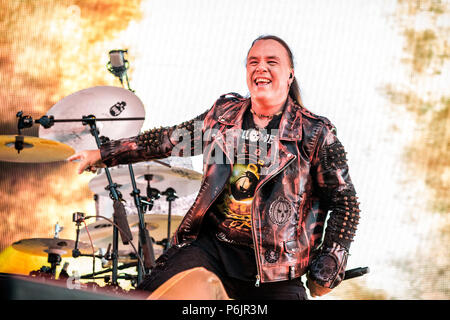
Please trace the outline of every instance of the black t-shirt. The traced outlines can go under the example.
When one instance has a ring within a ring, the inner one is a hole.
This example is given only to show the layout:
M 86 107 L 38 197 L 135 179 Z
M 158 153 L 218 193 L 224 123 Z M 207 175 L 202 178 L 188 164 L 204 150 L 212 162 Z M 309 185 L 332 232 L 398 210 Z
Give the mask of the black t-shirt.
M 209 253 L 213 257 L 223 263 L 228 276 L 244 280 L 255 280 L 256 270 L 256 264 L 251 231 L 251 206 L 257 183 L 264 177 L 262 168 L 265 161 L 271 161 L 267 157 L 270 146 L 275 140 L 276 130 L 279 126 L 281 114 L 274 116 L 267 126 L 262 130 L 257 129 L 249 107 L 244 114 L 242 129 L 237 147 L 235 151 L 233 169 L 229 181 L 215 202 L 211 206 L 205 216 L 204 225 L 196 243 Z

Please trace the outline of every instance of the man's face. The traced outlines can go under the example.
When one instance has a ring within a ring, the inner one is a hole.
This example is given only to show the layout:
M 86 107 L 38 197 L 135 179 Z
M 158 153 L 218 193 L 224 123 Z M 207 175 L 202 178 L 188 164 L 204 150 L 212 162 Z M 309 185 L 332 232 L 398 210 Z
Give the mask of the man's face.
M 247 83 L 250 93 L 252 99 L 264 105 L 270 106 L 280 104 L 286 100 L 289 90 L 289 85 L 294 76 L 290 63 L 286 49 L 281 44 L 274 40 L 269 39 L 267 40 L 260 40 L 256 42 L 249 52 L 246 65 L 247 71 Z M 288 79 L 291 72 L 292 74 L 292 79 Z

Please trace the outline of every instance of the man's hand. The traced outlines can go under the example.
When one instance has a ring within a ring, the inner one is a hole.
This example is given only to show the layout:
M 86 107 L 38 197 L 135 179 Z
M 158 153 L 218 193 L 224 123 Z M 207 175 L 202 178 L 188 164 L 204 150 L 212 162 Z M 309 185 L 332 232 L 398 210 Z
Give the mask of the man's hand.
M 330 292 L 332 289 L 324 287 L 320 285 L 316 282 L 313 280 L 309 278 L 309 274 L 307 274 L 307 280 L 306 284 L 310 292 L 311 297 L 315 297 L 322 296 Z
M 84 150 L 86 151 L 81 151 L 75 154 L 68 158 L 67 159 L 68 161 L 81 160 L 78 169 L 78 173 L 80 174 L 84 172 L 82 171 L 87 171 L 96 172 L 97 168 L 104 168 L 105 166 L 101 161 L 101 157 L 100 150 Z

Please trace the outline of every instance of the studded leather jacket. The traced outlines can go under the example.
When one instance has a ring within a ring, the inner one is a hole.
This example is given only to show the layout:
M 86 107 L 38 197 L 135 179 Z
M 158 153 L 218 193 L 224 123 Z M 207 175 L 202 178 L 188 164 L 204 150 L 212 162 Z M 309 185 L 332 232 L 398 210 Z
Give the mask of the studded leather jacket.
M 266 167 L 267 174 L 257 185 L 251 211 L 253 244 L 257 268 L 257 282 L 272 282 L 297 278 L 309 271 L 309 277 L 324 287 L 333 288 L 343 280 L 349 250 L 359 219 L 359 208 L 355 190 L 350 177 L 344 148 L 336 136 L 336 129 L 327 118 L 315 115 L 288 98 L 280 122 L 278 138 L 269 151 L 278 157 L 276 161 L 269 162 Z M 172 245 L 183 246 L 196 239 L 207 211 L 224 189 L 232 170 L 232 157 L 226 143 L 233 140 L 233 132 L 242 127 L 243 115 L 251 100 L 232 93 L 220 97 L 210 109 L 194 119 L 175 126 L 149 130 L 137 136 L 108 142 L 101 147 L 102 162 L 109 166 L 174 156 L 191 156 L 203 153 L 204 163 L 201 187 L 192 206 L 185 215 L 172 240 Z M 229 165 L 217 165 L 214 160 L 217 151 L 223 152 L 230 160 Z M 283 216 L 277 215 L 278 210 L 283 210 Z

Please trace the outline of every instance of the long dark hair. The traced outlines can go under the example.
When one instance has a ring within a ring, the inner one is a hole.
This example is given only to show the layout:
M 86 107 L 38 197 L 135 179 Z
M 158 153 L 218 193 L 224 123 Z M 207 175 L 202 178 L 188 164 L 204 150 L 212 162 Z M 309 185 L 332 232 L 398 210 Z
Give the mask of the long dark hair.
M 257 41 L 262 40 L 274 40 L 281 44 L 286 50 L 290 61 L 290 65 L 293 70 L 294 68 L 294 60 L 293 55 L 291 50 L 285 41 L 278 37 L 274 35 L 261 35 L 253 41 L 249 50 L 247 54 L 247 57 L 251 49 Z M 304 107 L 303 104 L 301 97 L 300 90 L 296 77 L 294 75 L 294 78 L 289 90 L 289 96 L 301 106 Z

